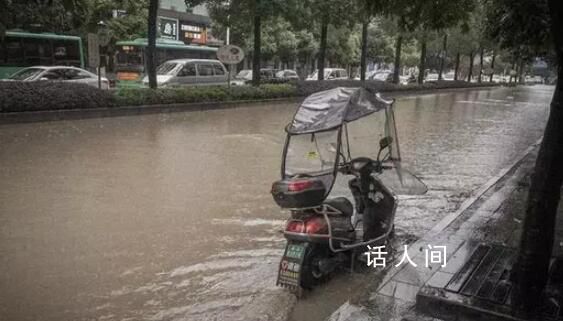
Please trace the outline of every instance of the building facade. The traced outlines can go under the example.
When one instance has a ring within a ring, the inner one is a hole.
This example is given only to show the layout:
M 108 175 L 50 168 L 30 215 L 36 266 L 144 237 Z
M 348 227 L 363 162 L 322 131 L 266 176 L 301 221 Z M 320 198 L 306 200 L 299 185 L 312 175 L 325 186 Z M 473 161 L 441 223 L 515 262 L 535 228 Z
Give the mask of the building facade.
M 214 38 L 211 33 L 211 20 L 207 9 L 204 5 L 200 5 L 190 8 L 186 6 L 184 0 L 161 0 L 158 16 L 159 37 L 172 40 L 178 40 L 189 45 L 197 45 L 218 46 L 222 45 L 222 42 Z

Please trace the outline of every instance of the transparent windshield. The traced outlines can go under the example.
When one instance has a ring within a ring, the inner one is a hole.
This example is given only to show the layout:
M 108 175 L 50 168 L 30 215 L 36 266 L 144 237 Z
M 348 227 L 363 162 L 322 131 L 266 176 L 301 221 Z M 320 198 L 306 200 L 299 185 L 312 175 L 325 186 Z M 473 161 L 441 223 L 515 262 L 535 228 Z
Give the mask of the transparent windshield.
M 39 68 L 25 68 L 15 73 L 9 77 L 9 79 L 16 80 L 20 80 L 20 81 L 33 79 L 38 76 L 42 71 L 43 73 L 43 69 Z
M 305 174 L 315 176 L 328 174 L 334 171 L 337 154 L 336 148 L 338 137 L 338 130 L 310 134 L 294 135 L 290 136 L 285 162 L 285 176 L 293 176 L 299 174 Z
M 168 62 L 160 65 L 157 69 L 157 75 L 167 75 L 171 74 L 178 65 L 177 63 L 168 63 Z
M 399 162 L 395 162 L 395 167 L 389 170 L 385 170 L 377 177 L 382 181 L 386 187 L 390 188 L 395 193 L 399 195 L 420 195 L 425 194 L 428 190 L 427 186 L 417 177 L 401 166 Z

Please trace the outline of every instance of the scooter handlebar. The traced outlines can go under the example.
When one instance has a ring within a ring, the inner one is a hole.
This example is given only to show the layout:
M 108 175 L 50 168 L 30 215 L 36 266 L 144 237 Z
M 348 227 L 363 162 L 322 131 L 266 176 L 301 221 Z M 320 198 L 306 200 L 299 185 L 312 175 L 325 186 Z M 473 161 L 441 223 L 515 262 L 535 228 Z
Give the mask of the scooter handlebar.
M 343 164 L 338 167 L 338 171 L 346 175 L 352 175 L 359 176 L 363 170 L 369 170 L 370 172 L 374 172 L 381 173 L 385 169 L 392 169 L 392 166 L 382 165 L 381 161 L 360 157 L 362 158 L 357 158 Z

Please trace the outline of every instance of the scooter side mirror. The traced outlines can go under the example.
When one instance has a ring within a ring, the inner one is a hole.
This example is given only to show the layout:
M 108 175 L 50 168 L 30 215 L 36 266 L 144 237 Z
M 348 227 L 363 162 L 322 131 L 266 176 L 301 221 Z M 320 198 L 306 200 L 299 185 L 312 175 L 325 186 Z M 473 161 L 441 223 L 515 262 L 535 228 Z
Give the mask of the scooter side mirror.
M 392 144 L 393 140 L 394 139 L 390 136 L 385 136 L 387 137 L 383 137 L 379 142 L 380 148 L 382 150 L 388 147 Z

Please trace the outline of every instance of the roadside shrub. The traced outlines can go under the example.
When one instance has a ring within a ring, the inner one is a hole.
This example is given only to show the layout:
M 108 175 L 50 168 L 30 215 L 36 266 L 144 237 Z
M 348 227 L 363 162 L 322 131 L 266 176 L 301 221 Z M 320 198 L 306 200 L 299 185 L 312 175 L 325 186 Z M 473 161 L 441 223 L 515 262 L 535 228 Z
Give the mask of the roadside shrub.
M 325 81 L 299 81 L 297 84 L 297 92 L 299 96 L 307 96 L 313 93 L 338 87 L 363 87 L 375 92 L 408 91 L 456 88 L 467 88 L 489 86 L 494 86 L 499 84 L 486 82 L 480 83 L 470 83 L 463 81 L 443 81 L 427 82 L 421 85 L 417 84 L 399 85 L 387 82 L 375 80 L 368 80 L 363 83 L 358 80 L 329 80 Z
M 0 112 L 44 111 L 49 110 L 86 109 L 105 107 L 111 107 L 115 105 L 115 100 L 113 96 L 110 92 L 98 89 L 84 84 L 53 82 L 18 82 L 6 81 L 0 83 Z
M 230 88 L 226 86 L 206 86 L 163 88 L 154 90 L 145 88 L 127 89 L 123 89 L 116 92 L 116 100 L 120 106 L 130 106 L 179 103 L 212 102 L 237 101 L 248 100 L 270 99 L 296 96 L 297 92 L 295 86 L 287 84 L 267 84 L 259 87 L 245 86 L 233 86 Z
M 0 82 L 0 112 L 12 112 L 54 110 L 104 108 L 116 106 L 133 106 L 182 103 L 192 103 L 238 101 L 271 99 L 308 96 L 313 93 L 338 87 L 364 87 L 375 92 L 406 91 L 426 90 L 450 88 L 463 88 L 496 85 L 489 83 L 468 83 L 464 81 L 451 81 L 429 82 L 422 85 L 414 84 L 400 85 L 374 80 L 363 83 L 355 80 L 338 80 L 334 81 L 303 81 L 280 84 L 264 84 L 258 87 L 246 86 L 206 86 L 163 88 L 154 90 L 146 88 L 131 88 L 114 91 L 106 91 L 82 84 L 61 83 L 53 82 Z

